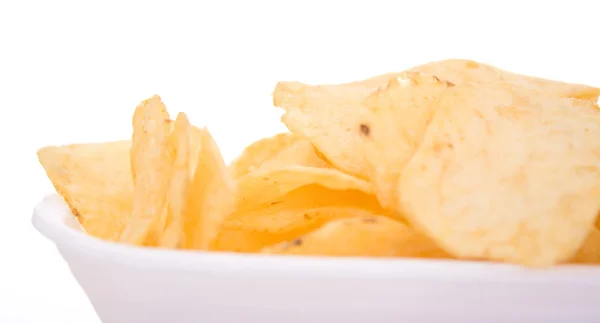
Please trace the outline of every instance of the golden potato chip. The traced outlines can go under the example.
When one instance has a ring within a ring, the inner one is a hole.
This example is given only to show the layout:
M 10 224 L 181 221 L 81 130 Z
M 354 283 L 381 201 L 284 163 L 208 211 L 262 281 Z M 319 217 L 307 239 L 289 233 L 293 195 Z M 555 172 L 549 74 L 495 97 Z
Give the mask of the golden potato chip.
M 314 208 L 301 209 L 297 208 L 286 208 L 282 211 L 276 212 L 282 208 L 275 206 L 243 213 L 235 213 L 228 217 L 222 227 L 214 249 L 227 251 L 246 252 L 258 252 L 264 247 L 294 239 L 315 229 L 332 220 L 349 217 L 370 215 L 374 211 L 353 207 L 328 205 Z M 351 195 L 345 192 L 334 192 L 329 192 L 335 197 L 335 195 L 346 196 Z
M 440 79 L 434 76 L 429 76 L 414 72 L 409 72 L 402 75 L 396 79 L 392 79 L 387 86 L 376 91 L 365 100 L 364 104 L 368 109 L 368 113 L 364 113 L 362 124 L 369 132 L 366 136 L 370 145 L 365 146 L 367 163 L 369 167 L 369 177 L 374 182 L 376 190 L 382 204 L 387 207 L 395 204 L 396 185 L 403 168 L 421 142 L 423 135 L 437 108 L 437 100 L 446 93 L 448 88 L 452 88 L 454 84 Z M 534 92 L 529 92 L 519 97 L 523 100 L 530 96 L 541 94 Z M 520 87 L 505 84 L 507 91 Z M 506 96 L 505 100 L 512 100 Z
M 243 214 L 250 211 L 256 214 L 260 214 L 264 212 L 271 214 L 280 213 L 296 209 L 305 209 L 318 208 L 328 206 L 351 207 L 373 210 L 384 213 L 375 196 L 360 190 L 354 189 L 333 189 L 317 184 L 307 184 L 291 191 L 284 195 L 277 196 L 262 204 L 257 204 L 252 208 L 246 209 L 240 208 L 236 209 L 236 213 Z
M 310 85 L 297 82 L 281 82 L 277 84 L 273 94 L 274 105 L 285 110 L 282 120 L 289 130 L 300 137 L 309 140 L 326 158 L 331 164 L 344 171 L 363 178 L 369 178 L 369 168 L 365 159 L 366 143 L 362 140 L 361 135 L 367 127 L 362 127 L 364 118 L 373 112 L 363 106 L 364 100 L 376 90 L 386 86 L 390 81 L 409 72 L 417 72 L 430 75 L 454 84 L 462 84 L 474 82 L 506 82 L 523 87 L 540 91 L 552 96 L 581 98 L 596 101 L 600 92 L 600 88 L 541 79 L 512 73 L 487 65 L 467 60 L 452 59 L 425 64 L 399 73 L 390 73 L 355 82 L 335 85 Z
M 314 231 L 296 239 L 277 245 L 265 248 L 262 252 L 272 254 L 297 255 L 333 256 L 394 257 L 433 258 L 448 258 L 449 256 L 428 238 L 418 233 L 402 223 L 386 217 L 372 215 L 336 220 L 328 223 Z
M 289 130 L 300 137 L 309 140 L 327 159 L 334 166 L 346 172 L 362 178 L 367 178 L 367 170 L 365 164 L 363 147 L 365 144 L 361 137 L 360 129 L 362 102 L 371 93 L 373 89 L 365 87 L 323 86 L 312 86 L 295 82 L 280 82 L 276 88 L 273 95 L 274 105 L 285 110 L 282 120 Z
M 175 148 L 175 158 L 170 180 L 168 212 L 164 232 L 160 240 L 160 246 L 172 248 L 176 248 L 181 241 L 183 230 L 183 223 L 186 200 L 191 179 L 190 174 L 192 149 L 194 151 L 199 150 L 191 146 L 190 140 L 191 132 L 191 126 L 187 117 L 184 113 L 179 113 L 173 127 L 170 139 L 172 141 L 171 145 Z
M 131 153 L 131 162 L 133 166 L 134 182 L 134 195 L 132 216 L 119 241 L 140 245 L 156 245 L 164 229 L 167 213 L 169 185 L 174 156 L 174 148 L 169 140 L 171 127 L 168 123 L 169 117 L 166 108 L 157 95 L 141 103 L 136 109 L 133 119 L 133 129 Z
M 130 168 L 130 141 L 116 141 L 104 143 L 75 144 L 64 146 L 50 146 L 42 148 L 37 152 L 38 159 L 56 190 L 64 199 L 79 222 L 87 233 L 98 238 L 114 241 L 118 239 L 130 218 L 133 207 L 133 184 Z
M 302 139 L 298 139 L 293 143 L 286 147 L 271 159 L 265 161 L 258 169 L 279 168 L 290 166 L 305 166 L 325 168 L 331 167 L 324 159 L 323 160 L 309 141 Z
M 342 190 L 358 190 L 369 194 L 373 193 L 372 187 L 370 183 L 366 181 L 352 176 L 335 169 L 300 166 L 289 166 L 284 168 L 266 169 L 253 172 L 243 177 L 238 180 L 238 201 L 237 208 L 240 210 L 247 210 L 265 203 L 270 202 L 300 187 L 311 184 L 317 184 L 331 189 Z
M 190 131 L 190 135 L 189 140 L 191 149 L 190 154 L 191 152 L 190 159 L 190 169 L 189 167 L 190 175 L 190 179 L 194 175 L 196 165 L 197 166 L 201 148 L 202 134 L 203 130 L 191 125 Z
M 264 163 L 274 157 L 287 147 L 298 140 L 298 137 L 291 133 L 280 133 L 273 136 L 261 139 L 254 142 L 245 148 L 240 156 L 233 161 L 229 167 L 231 173 L 234 178 L 238 178 L 260 168 Z
M 310 142 L 300 138 L 290 133 L 281 133 L 270 137 L 261 139 L 246 147 L 240 156 L 233 161 L 229 167 L 234 178 L 239 178 L 258 169 L 271 168 L 293 165 L 299 165 L 319 167 L 328 167 L 327 162 L 321 159 Z
M 412 68 L 409 71 L 429 74 L 456 84 L 464 84 L 472 82 L 505 82 L 532 90 L 544 92 L 548 95 L 567 98 L 570 97 L 588 100 L 596 102 L 600 93 L 600 88 L 585 85 L 562 82 L 517 74 L 502 70 L 493 66 L 469 60 L 459 59 L 449 59 L 445 60 L 432 62 Z
M 190 186 L 185 208 L 183 248 L 200 249 L 210 249 L 217 237 L 218 231 L 225 217 L 233 212 L 235 208 L 235 184 L 223 159 L 220 150 L 206 127 L 202 132 L 201 145 L 197 166 Z
M 421 143 L 424 134 L 437 108 L 438 99 L 454 84 L 439 79 L 436 77 L 426 76 L 416 73 L 406 73 L 401 76 L 391 80 L 387 86 L 375 92 L 365 100 L 365 105 L 369 110 L 361 118 L 362 135 L 365 142 L 364 151 L 368 167 L 368 174 L 374 185 L 381 203 L 388 208 L 393 208 L 396 204 L 396 187 L 402 170 Z
M 349 189 L 337 190 L 314 184 L 308 184 L 258 206 L 251 210 L 238 209 L 235 213 L 228 216 L 222 227 L 217 244 L 217 249 L 233 251 L 256 251 L 265 246 L 294 238 L 319 226 L 325 221 L 338 217 L 349 216 L 344 210 L 368 210 L 373 213 L 391 215 L 383 210 L 374 195 L 358 190 Z
M 147 112 L 146 106 L 151 105 L 155 107 L 152 111 L 156 111 L 157 114 L 161 114 L 162 117 L 166 117 L 166 123 L 170 124 L 171 122 L 166 108 L 159 95 L 154 95 L 151 97 L 143 101 L 136 107 L 132 120 L 132 126 L 134 129 L 134 134 L 132 135 L 132 139 L 135 134 L 135 130 L 136 126 L 141 127 L 142 120 L 144 119 Z M 141 141 L 135 142 L 135 140 L 132 144 L 132 148 L 130 153 L 131 173 L 135 183 L 136 174 L 135 159 L 133 154 L 141 149 L 136 147 L 144 143 Z
M 594 228 L 590 233 L 571 262 L 581 264 L 600 264 L 600 229 Z
M 413 224 L 429 235 L 448 251 L 457 257 L 500 260 L 532 266 L 546 266 L 567 260 L 575 254 L 592 228 L 600 205 L 600 134 L 600 111 L 589 101 L 542 96 L 527 90 L 506 84 L 453 86 L 439 101 L 437 110 L 420 146 L 401 174 L 399 184 L 399 211 Z
M 190 177 L 192 177 L 194 173 L 200 151 L 201 142 L 202 134 L 202 130 L 199 128 L 190 124 L 190 133 L 189 140 L 191 149 L 190 154 Z M 170 126 L 172 131 L 175 124 L 174 120 L 168 120 L 167 122 Z
M 380 75 L 363 80 L 337 85 L 347 87 L 353 86 L 369 88 L 375 90 L 387 84 L 389 80 L 398 77 L 407 72 L 414 72 L 431 75 L 450 82 L 454 84 L 463 84 L 476 82 L 491 83 L 498 82 L 507 83 L 526 88 L 531 90 L 543 92 L 548 95 L 567 98 L 569 97 L 593 101 L 597 101 L 600 94 L 600 88 L 582 84 L 570 83 L 546 79 L 509 72 L 490 65 L 471 60 L 461 59 L 447 59 L 445 60 L 435 61 L 413 67 L 403 72 L 394 72 Z

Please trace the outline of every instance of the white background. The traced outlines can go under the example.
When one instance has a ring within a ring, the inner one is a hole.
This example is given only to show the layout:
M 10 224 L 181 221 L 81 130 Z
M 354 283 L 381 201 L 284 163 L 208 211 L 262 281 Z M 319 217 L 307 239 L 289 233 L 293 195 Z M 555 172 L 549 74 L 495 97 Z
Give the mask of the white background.
M 187 2 L 77 1 L 2 1 L 0 5 L 0 199 L 3 208 L 0 220 L 0 322 L 98 322 L 91 306 L 51 243 L 40 236 L 30 225 L 31 208 L 52 188 L 35 156 L 36 149 L 45 145 L 127 138 L 130 134 L 131 115 L 138 102 L 156 93 L 161 95 L 172 113 L 185 110 L 196 125 L 208 125 L 229 160 L 252 140 L 285 129 L 279 122 L 280 111 L 272 107 L 271 93 L 277 80 L 295 80 L 312 83 L 350 81 L 450 57 L 469 58 L 521 73 L 600 86 L 600 16 L 592 1 L 556 1 L 552 2 L 502 1 L 461 2 L 395 1 L 384 2 L 370 1 L 225 1 Z

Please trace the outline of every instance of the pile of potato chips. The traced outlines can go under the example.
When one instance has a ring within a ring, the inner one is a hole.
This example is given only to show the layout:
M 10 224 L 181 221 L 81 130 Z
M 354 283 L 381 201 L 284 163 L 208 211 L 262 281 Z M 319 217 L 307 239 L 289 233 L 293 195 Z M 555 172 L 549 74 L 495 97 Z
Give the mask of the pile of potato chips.
M 358 82 L 333 85 L 310 85 L 297 82 L 280 82 L 273 93 L 274 105 L 285 110 L 282 120 L 290 131 L 259 140 L 247 147 L 236 160 L 227 166 L 208 129 L 194 127 L 183 112 L 172 118 L 158 95 L 147 99 L 134 110 L 132 140 L 114 142 L 45 147 L 38 151 L 38 158 L 59 194 L 63 197 L 87 233 L 98 238 L 142 246 L 287 255 L 396 257 L 499 261 L 532 266 L 547 266 L 562 263 L 600 263 L 600 232 L 595 224 L 600 207 L 600 111 L 597 104 L 600 88 L 541 79 L 515 74 L 473 61 L 453 59 L 418 66 L 404 72 L 382 75 Z

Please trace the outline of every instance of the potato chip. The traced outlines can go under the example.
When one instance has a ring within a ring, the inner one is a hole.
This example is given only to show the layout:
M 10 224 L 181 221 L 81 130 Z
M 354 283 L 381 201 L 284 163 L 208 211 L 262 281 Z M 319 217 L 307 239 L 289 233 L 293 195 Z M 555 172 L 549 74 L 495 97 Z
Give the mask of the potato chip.
M 191 149 L 190 154 L 190 163 L 191 167 L 189 168 L 190 172 L 190 177 L 192 177 L 194 173 L 200 151 L 201 142 L 202 134 L 202 130 L 199 128 L 190 124 L 190 133 L 189 140 Z M 167 122 L 171 128 L 171 133 L 175 124 L 174 120 L 168 120 Z
M 128 222 L 133 208 L 133 184 L 130 168 L 130 141 L 117 141 L 104 143 L 75 144 L 64 146 L 52 146 L 41 148 L 37 153 L 38 159 L 56 190 L 64 199 L 83 228 L 90 235 L 107 240 L 116 241 Z
M 153 97 L 141 103 L 136 109 L 133 120 L 133 129 L 131 153 L 131 162 L 133 166 L 134 182 L 134 193 L 133 210 L 131 219 L 121 236 L 120 241 L 138 245 L 157 245 L 164 229 L 167 213 L 169 186 L 175 151 L 169 139 L 171 128 L 168 122 L 169 116 L 166 108 L 158 96 Z
M 458 59 L 449 59 L 445 60 L 432 62 L 412 68 L 409 71 L 434 75 L 441 79 L 449 81 L 455 84 L 464 84 L 472 82 L 505 82 L 532 90 L 544 92 L 545 94 L 559 97 L 584 99 L 596 102 L 600 93 L 600 88 L 579 84 L 567 83 L 512 73 L 495 67 L 470 60 Z
M 310 142 L 300 138 L 290 133 L 281 133 L 270 137 L 261 139 L 253 143 L 244 149 L 243 153 L 236 159 L 232 163 L 229 167 L 234 178 L 239 178 L 252 172 L 260 169 L 281 167 L 293 165 L 299 165 L 319 167 L 330 167 L 329 163 L 322 159 Z
M 375 76 L 368 79 L 347 83 L 335 85 L 333 86 L 356 87 L 363 87 L 375 90 L 387 84 L 390 80 L 398 77 L 407 72 L 414 72 L 431 75 L 450 82 L 454 84 L 479 83 L 496 83 L 498 82 L 507 83 L 526 88 L 531 90 L 543 92 L 547 95 L 566 98 L 570 97 L 596 102 L 600 94 L 600 88 L 582 84 L 570 83 L 546 79 L 509 72 L 490 65 L 471 60 L 461 59 L 447 59 L 445 60 L 435 61 L 413 67 L 403 72 L 394 72 Z
M 288 166 L 306 166 L 324 168 L 330 168 L 332 167 L 328 162 L 321 158 L 313 146 L 309 141 L 302 139 L 298 139 L 278 153 L 277 155 L 270 159 L 265 161 L 258 169 L 280 168 Z
M 344 171 L 363 178 L 369 178 L 370 168 L 365 158 L 366 144 L 361 138 L 363 121 L 368 114 L 373 112 L 363 106 L 364 100 L 375 91 L 386 86 L 390 81 L 409 72 L 419 72 L 455 84 L 462 84 L 474 82 L 508 82 L 515 85 L 544 92 L 546 95 L 581 98 L 595 101 L 600 93 L 600 89 L 590 86 L 553 81 L 516 74 L 501 70 L 491 66 L 471 61 L 454 59 L 429 63 L 398 73 L 390 73 L 355 82 L 335 85 L 310 85 L 297 82 L 281 82 L 277 84 L 273 94 L 274 105 L 285 110 L 282 120 L 291 132 L 312 142 L 331 164 Z
M 274 200 L 300 187 L 311 184 L 317 184 L 331 189 L 342 190 L 358 190 L 372 195 L 373 191 L 371 184 L 366 181 L 352 176 L 335 169 L 322 168 L 302 166 L 289 166 L 284 168 L 266 169 L 253 172 L 243 177 L 238 180 L 238 203 L 237 208 L 240 210 L 248 210 Z
M 264 247 L 294 239 L 315 229 L 332 220 L 350 217 L 371 215 L 373 211 L 354 207 L 329 205 L 312 208 L 294 208 L 284 207 L 282 212 L 280 205 L 243 213 L 235 213 L 227 218 L 219 234 L 215 249 L 220 250 L 240 252 L 258 252 Z M 337 199 L 341 196 L 350 196 L 345 192 L 338 192 L 329 190 L 330 195 Z M 286 202 L 285 198 L 282 203 Z
M 262 252 L 270 254 L 299 255 L 329 256 L 394 257 L 425 258 L 448 258 L 448 255 L 425 236 L 418 233 L 402 223 L 382 216 L 376 216 L 370 215 L 338 220 L 327 223 L 323 227 L 296 239 L 277 245 L 265 248 Z
M 273 158 L 283 150 L 299 139 L 298 137 L 291 133 L 280 133 L 273 136 L 255 141 L 244 149 L 241 155 L 233 161 L 229 167 L 232 175 L 234 178 L 238 178 L 260 168 L 265 162 Z
M 201 145 L 197 166 L 190 186 L 185 208 L 183 248 L 194 249 L 210 249 L 218 235 L 218 231 L 225 217 L 233 212 L 235 208 L 235 184 L 223 159 L 220 150 L 206 127 L 202 132 Z
M 594 228 L 590 233 L 579 250 L 575 256 L 571 261 L 571 263 L 586 264 L 600 264 L 600 229 Z
M 375 210 L 379 213 L 384 213 L 375 196 L 360 190 L 352 189 L 333 189 L 317 184 L 312 183 L 299 187 L 284 195 L 273 198 L 262 204 L 254 204 L 252 208 L 245 209 L 241 208 L 236 209 L 236 213 L 243 213 L 251 211 L 259 213 L 264 212 L 267 207 L 267 213 L 274 214 L 296 209 L 303 209 L 316 208 L 328 206 L 353 207 L 365 209 Z
M 192 147 L 190 142 L 191 132 L 191 126 L 187 117 L 184 113 L 179 113 L 173 127 L 170 139 L 174 148 L 175 146 L 175 157 L 170 180 L 168 212 L 164 232 L 160 240 L 160 246 L 172 248 L 177 248 L 181 241 L 183 232 L 183 223 L 186 200 L 191 179 L 190 174 L 192 150 L 197 151 L 196 147 Z
M 391 80 L 387 86 L 375 92 L 365 100 L 365 106 L 370 110 L 361 117 L 361 130 L 365 143 L 364 148 L 365 158 L 369 167 L 368 174 L 374 184 L 380 201 L 385 207 L 392 208 L 396 206 L 396 187 L 402 170 L 421 143 L 424 134 L 437 108 L 438 99 L 454 84 L 439 79 L 436 77 L 426 76 L 416 73 L 406 73 L 401 76 Z
M 285 110 L 282 120 L 289 130 L 300 137 L 309 140 L 327 159 L 334 166 L 346 172 L 359 177 L 367 178 L 367 171 L 364 158 L 364 141 L 362 140 L 360 130 L 362 102 L 374 89 L 363 87 L 325 86 L 312 86 L 295 82 L 280 82 L 276 88 L 273 95 L 274 105 Z
M 600 111 L 589 101 L 549 97 L 506 84 L 454 86 L 439 100 L 438 109 L 424 136 L 424 140 L 401 174 L 399 184 L 399 210 L 408 220 L 430 236 L 449 252 L 458 257 L 500 260 L 532 266 L 546 266 L 567 260 L 574 255 L 592 228 L 600 205 L 600 140 Z M 388 150 L 394 147 L 391 140 Z

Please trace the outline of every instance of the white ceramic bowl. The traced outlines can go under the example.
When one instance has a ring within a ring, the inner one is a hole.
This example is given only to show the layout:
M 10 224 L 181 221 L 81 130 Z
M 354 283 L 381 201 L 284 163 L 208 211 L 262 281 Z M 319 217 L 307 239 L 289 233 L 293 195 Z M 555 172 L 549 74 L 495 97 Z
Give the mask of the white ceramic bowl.
M 187 252 L 135 247 L 102 241 L 83 233 L 64 201 L 56 194 L 45 198 L 35 209 L 32 223 L 42 234 L 54 242 L 87 295 L 101 320 L 106 323 L 174 323 L 197 322 L 250 323 L 305 323 L 309 322 L 330 323 L 396 323 L 460 322 L 464 323 L 507 322 L 600 322 L 600 268 L 578 266 L 564 266 L 543 270 L 535 270 L 501 264 L 423 260 L 296 257 L 272 257 L 223 253 Z

